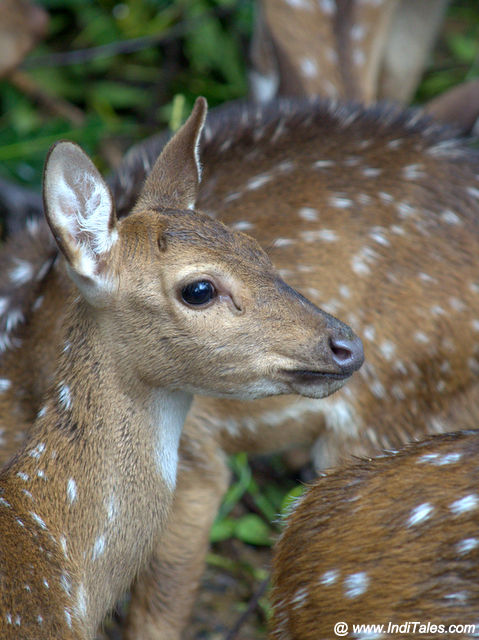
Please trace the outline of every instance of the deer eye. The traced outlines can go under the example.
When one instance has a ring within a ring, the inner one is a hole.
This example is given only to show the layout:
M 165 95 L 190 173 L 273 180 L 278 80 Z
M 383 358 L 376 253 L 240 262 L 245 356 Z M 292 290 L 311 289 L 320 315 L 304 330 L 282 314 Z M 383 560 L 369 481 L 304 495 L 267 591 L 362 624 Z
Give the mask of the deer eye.
M 207 280 L 199 280 L 185 286 L 181 291 L 182 300 L 189 305 L 196 306 L 204 305 L 206 304 L 216 297 L 217 293 L 213 284 Z

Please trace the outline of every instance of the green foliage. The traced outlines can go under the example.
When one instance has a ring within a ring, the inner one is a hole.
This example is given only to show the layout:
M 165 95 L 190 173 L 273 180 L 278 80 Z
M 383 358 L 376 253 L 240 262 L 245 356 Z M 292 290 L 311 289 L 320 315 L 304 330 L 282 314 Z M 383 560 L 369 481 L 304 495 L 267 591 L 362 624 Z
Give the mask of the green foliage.
M 124 147 L 169 125 L 179 126 L 178 114 L 185 117 L 197 95 L 205 95 L 211 105 L 244 96 L 247 90 L 245 64 L 252 21 L 252 0 L 126 0 L 120 3 L 110 0 L 37 0 L 50 14 L 49 37 L 29 55 L 24 64 L 26 71 L 45 95 L 66 101 L 84 112 L 84 121 L 80 126 L 38 104 L 5 81 L 0 83 L 0 175 L 40 188 L 44 157 L 51 142 L 61 137 L 79 141 L 89 153 L 97 154 L 104 139 L 115 137 L 121 140 Z M 185 104 L 173 114 L 174 97 L 179 94 Z M 109 169 L 105 159 L 97 156 L 101 169 Z
M 459 83 L 479 76 L 479 3 L 462 0 L 457 0 L 451 3 L 443 34 L 436 48 L 429 68 L 426 72 L 416 95 L 416 102 L 422 103 L 449 89 Z

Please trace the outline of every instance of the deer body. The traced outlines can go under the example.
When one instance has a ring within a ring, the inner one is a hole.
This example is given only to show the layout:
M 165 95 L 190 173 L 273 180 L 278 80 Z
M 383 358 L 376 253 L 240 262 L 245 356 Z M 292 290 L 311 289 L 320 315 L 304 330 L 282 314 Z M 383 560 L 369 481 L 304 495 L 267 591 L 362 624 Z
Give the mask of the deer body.
M 232 398 L 195 398 L 181 439 L 178 481 L 167 528 L 150 564 L 141 572 L 134 587 L 126 638 L 178 638 L 202 571 L 210 527 L 228 481 L 225 454 L 239 451 L 268 452 L 315 440 L 316 463 L 321 467 L 333 465 L 350 453 L 363 455 L 381 447 L 392 448 L 422 434 L 478 425 L 477 379 L 479 300 L 478 261 L 479 161 L 476 153 L 452 138 L 451 132 L 421 120 L 415 112 L 402 113 L 312 102 L 282 101 L 265 108 L 238 106 L 218 110 L 208 121 L 201 147 L 204 170 L 197 203 L 205 212 L 255 236 L 268 251 L 282 274 L 301 292 L 347 320 L 364 339 L 367 363 L 339 395 L 328 399 L 269 398 L 246 403 Z M 14 284 L 10 274 L 0 292 L 0 300 L 4 300 L 2 374 L 12 385 L 0 395 L 5 456 L 19 447 L 19 421 L 26 422 L 41 408 L 41 396 L 53 379 L 55 358 L 64 346 L 58 328 L 64 312 L 64 299 L 72 287 L 50 241 L 43 245 L 44 232 L 40 226 L 11 241 L 20 259 L 30 265 L 31 274 Z M 132 150 L 111 184 L 120 217 L 127 215 L 138 196 L 139 189 L 166 140 L 160 136 Z M 1 271 L 7 275 L 20 266 L 6 250 Z
M 118 222 L 109 190 L 90 160 L 73 143 L 61 142 L 51 150 L 45 168 L 44 195 L 46 218 L 64 259 L 62 267 L 70 279 L 69 294 L 53 330 L 58 331 L 54 366 L 44 380 L 46 387 L 36 418 L 23 447 L 0 472 L 0 634 L 2 638 L 92 638 L 105 615 L 146 562 L 161 535 L 175 489 L 180 433 L 194 393 L 209 393 L 229 397 L 261 397 L 266 394 L 299 392 L 317 398 L 337 390 L 362 362 L 362 346 L 351 330 L 290 289 L 279 277 L 256 241 L 190 209 L 196 202 L 200 173 L 196 149 L 206 114 L 206 101 L 198 99 L 191 117 L 163 151 L 148 176 L 132 214 Z M 17 255 L 14 276 L 20 282 L 28 269 Z M 1 379 L 2 392 L 22 395 L 6 377 Z M 288 343 L 283 342 L 285 325 L 290 327 Z
M 465 639 L 477 637 L 478 583 L 478 523 L 477 462 L 479 431 L 465 431 L 439 436 L 415 443 L 377 458 L 359 461 L 319 478 L 300 500 L 289 517 L 274 555 L 272 596 L 274 611 L 270 637 L 280 640 L 288 638 L 319 640 L 333 638 L 336 622 L 347 622 L 351 636 L 355 624 L 383 625 L 374 637 L 395 637 L 387 632 L 389 623 L 402 628 L 401 638 L 416 638 L 419 630 L 411 625 L 411 620 L 424 624 L 420 637 L 437 638 L 437 630 L 425 631 L 427 623 L 444 626 L 443 632 Z M 469 625 L 462 633 L 454 633 L 450 625 Z

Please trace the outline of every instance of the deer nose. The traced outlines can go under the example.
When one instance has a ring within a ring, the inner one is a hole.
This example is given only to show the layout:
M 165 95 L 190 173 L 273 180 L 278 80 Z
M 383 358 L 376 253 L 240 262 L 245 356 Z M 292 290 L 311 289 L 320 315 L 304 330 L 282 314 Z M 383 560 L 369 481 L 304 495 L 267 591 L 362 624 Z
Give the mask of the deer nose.
M 341 369 L 341 373 L 350 374 L 359 369 L 364 361 L 364 353 L 362 341 L 359 337 L 355 336 L 351 339 L 330 337 L 330 348 L 332 352 L 334 361 Z

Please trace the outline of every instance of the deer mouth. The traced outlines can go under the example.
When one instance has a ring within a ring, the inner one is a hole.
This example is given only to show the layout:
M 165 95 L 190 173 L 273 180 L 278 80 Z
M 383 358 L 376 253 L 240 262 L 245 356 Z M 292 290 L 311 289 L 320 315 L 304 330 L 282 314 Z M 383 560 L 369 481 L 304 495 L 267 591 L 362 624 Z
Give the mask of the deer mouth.
M 315 383 L 323 381 L 343 381 L 351 376 L 352 372 L 344 372 L 340 373 L 326 372 L 313 370 L 291 369 L 286 369 L 282 372 L 293 381 L 301 383 Z
M 317 398 L 324 398 L 339 390 L 351 376 L 351 372 L 342 372 L 340 373 L 301 369 L 282 369 L 283 378 L 292 392 L 306 397 Z

